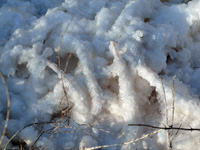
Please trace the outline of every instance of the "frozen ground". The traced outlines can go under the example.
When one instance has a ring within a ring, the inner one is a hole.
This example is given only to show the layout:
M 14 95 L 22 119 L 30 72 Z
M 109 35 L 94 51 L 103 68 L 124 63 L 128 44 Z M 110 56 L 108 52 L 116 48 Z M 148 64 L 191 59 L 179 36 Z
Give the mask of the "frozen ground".
M 127 123 L 141 123 L 159 126 L 167 125 L 166 114 L 166 107 L 161 79 L 163 79 L 167 103 L 169 126 L 172 121 L 172 109 L 173 99 L 170 82 L 176 74 L 174 85 L 176 94 L 175 101 L 174 126 L 188 128 L 200 128 L 200 109 L 199 105 L 200 99 L 200 0 L 194 0 L 186 4 L 176 4 L 162 3 L 158 0 L 39 0 L 0 0 L 0 70 L 5 77 L 10 92 L 11 102 L 10 117 L 6 134 L 0 149 L 3 149 L 10 138 L 20 129 L 29 124 L 53 121 L 61 119 L 59 108 L 64 110 L 62 122 L 70 118 L 68 127 L 67 122 L 58 124 L 54 131 L 50 130 L 53 126 L 49 124 L 44 125 L 40 124 L 28 127 L 23 130 L 11 141 L 7 148 L 19 149 L 20 141 L 25 150 L 34 144 L 33 149 L 61 150 L 66 149 L 76 150 L 88 147 L 120 143 L 138 138 L 153 131 L 149 128 L 139 127 L 128 127 Z M 151 150 L 167 149 L 167 131 L 162 131 L 133 144 L 115 146 L 105 149 L 114 150 L 153 149 Z M 173 149 L 194 150 L 200 148 L 200 133 L 196 132 L 174 131 Z M 2 133 L 6 121 L 7 103 L 5 88 L 1 80 L 0 89 L 0 133 Z M 64 73 L 65 63 L 70 53 L 72 57 L 68 63 L 67 73 Z M 59 42 L 67 26 L 67 30 L 63 37 L 61 47 L 59 52 Z M 59 69 L 58 56 L 60 52 L 62 75 Z M 41 131 L 48 131 L 52 134 L 45 132 L 36 140 Z M 110 133 L 100 130 L 100 129 L 108 130 Z M 63 123 L 67 126 L 62 127 Z

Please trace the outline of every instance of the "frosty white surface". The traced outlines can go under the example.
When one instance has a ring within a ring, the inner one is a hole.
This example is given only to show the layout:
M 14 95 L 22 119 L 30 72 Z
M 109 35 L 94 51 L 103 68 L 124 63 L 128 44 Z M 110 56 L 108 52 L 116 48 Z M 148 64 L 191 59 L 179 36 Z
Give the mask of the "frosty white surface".
M 69 52 L 73 55 L 69 63 L 67 72 L 63 74 L 63 80 L 70 105 L 72 105 L 70 126 L 78 130 L 74 133 L 57 133 L 48 141 L 51 135 L 45 134 L 37 141 L 36 147 L 46 147 L 46 149 L 80 149 L 84 147 L 113 144 L 131 140 L 152 131 L 142 127 L 128 127 L 127 123 L 144 123 L 162 127 L 166 122 L 166 113 L 161 79 L 163 79 L 167 101 L 169 124 L 171 124 L 172 112 L 172 94 L 170 82 L 175 74 L 175 117 L 174 126 L 189 127 L 196 128 L 200 126 L 199 119 L 200 111 L 199 107 L 200 83 L 199 79 L 200 55 L 199 49 L 200 45 L 200 1 L 194 0 L 186 4 L 176 4 L 162 3 L 158 0 L 126 0 L 122 1 L 102 0 L 59 0 L 55 1 L 45 0 L 16 0 L 0 1 L 0 70 L 4 75 L 9 88 L 11 99 L 11 114 L 5 139 L 2 145 L 3 147 L 10 137 L 21 128 L 36 121 L 50 121 L 57 111 L 62 98 L 62 109 L 67 106 L 57 60 L 59 43 L 63 32 L 68 25 L 67 31 L 64 35 L 60 50 L 61 60 L 61 67 L 63 71 Z M 166 149 L 167 134 L 164 130 L 153 137 L 139 141 L 134 144 L 112 147 L 113 150 L 126 149 Z M 173 139 L 174 149 L 191 149 L 198 148 L 199 142 L 199 132 L 186 132 L 180 131 Z M 0 132 L 2 132 L 5 121 L 7 102 L 4 86 L 1 81 L 0 88 Z M 35 127 L 30 127 L 23 130 L 19 135 L 29 146 L 33 143 L 39 133 L 39 129 Z M 75 123 L 91 125 L 111 132 L 104 132 L 96 128 L 81 126 Z M 8 147 L 15 147 L 11 143 Z M 68 132 L 75 129 L 67 129 Z

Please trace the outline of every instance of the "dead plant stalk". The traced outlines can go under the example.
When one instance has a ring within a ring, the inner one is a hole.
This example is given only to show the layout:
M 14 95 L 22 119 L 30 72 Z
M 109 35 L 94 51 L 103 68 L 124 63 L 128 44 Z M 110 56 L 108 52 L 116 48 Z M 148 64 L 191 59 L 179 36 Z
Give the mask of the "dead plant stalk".
M 8 87 L 6 83 L 5 79 L 2 73 L 0 71 L 0 76 L 2 80 L 6 90 L 7 100 L 7 110 L 6 121 L 4 127 L 4 129 L 1 136 L 0 141 L 0 145 L 1 145 L 5 136 L 8 124 L 10 113 L 10 107 L 11 103 L 10 98 Z

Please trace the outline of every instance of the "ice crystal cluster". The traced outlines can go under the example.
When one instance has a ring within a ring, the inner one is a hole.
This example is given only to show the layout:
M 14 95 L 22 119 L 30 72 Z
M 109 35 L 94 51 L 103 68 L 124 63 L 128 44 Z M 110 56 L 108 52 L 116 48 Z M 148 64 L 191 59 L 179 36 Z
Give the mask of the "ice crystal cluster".
M 1 0 L 0 5 L 0 70 L 6 79 L 11 99 L 10 117 L 6 134 L 0 149 L 4 147 L 10 138 L 20 129 L 29 124 L 36 122 L 42 122 L 59 119 L 54 116 L 60 108 L 65 109 L 68 104 L 71 106 L 70 117 L 68 132 L 73 131 L 76 127 L 76 132 L 68 133 L 56 132 L 53 137 L 45 132 L 35 143 L 35 147 L 42 148 L 49 150 L 78 149 L 95 146 L 121 143 L 135 139 L 153 131 L 149 128 L 126 126 L 130 123 L 140 123 L 161 126 L 167 125 L 167 117 L 170 125 L 172 121 L 172 112 L 173 98 L 175 99 L 174 120 L 173 125 L 177 127 L 196 128 L 200 127 L 199 118 L 200 114 L 199 99 L 200 91 L 200 0 L 194 0 L 186 4 L 162 3 L 158 0 L 27 0 Z M 151 137 L 146 138 L 133 144 L 114 146 L 106 149 L 115 150 L 152 149 L 167 149 L 167 131 L 161 131 Z M 199 133 L 180 131 L 176 134 L 174 130 L 173 149 L 200 149 Z M 28 147 L 33 144 L 41 129 L 37 126 L 30 126 L 21 131 L 16 137 L 22 139 Z M 0 89 L 0 133 L 2 133 L 6 118 L 7 106 L 7 99 L 4 85 L 1 80 Z M 8 147 L 19 148 L 11 142 Z M 47 129 L 53 126 L 49 124 L 43 128 Z M 58 56 L 60 56 L 60 68 L 59 70 Z M 175 74 L 174 85 L 174 92 L 172 81 Z M 108 130 L 110 133 L 100 130 L 100 129 Z M 68 67 L 64 68 L 67 61 Z M 166 107 L 169 113 L 166 114 Z M 60 49 L 59 44 L 62 39 Z M 172 96 L 175 91 L 175 97 Z

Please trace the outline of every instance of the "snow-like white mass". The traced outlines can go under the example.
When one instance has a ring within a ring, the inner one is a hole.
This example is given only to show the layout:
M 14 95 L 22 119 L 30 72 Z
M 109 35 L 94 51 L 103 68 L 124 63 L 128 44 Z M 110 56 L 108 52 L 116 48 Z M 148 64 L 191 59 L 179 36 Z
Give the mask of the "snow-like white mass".
M 9 143 L 7 148 L 18 148 L 23 145 L 25 149 L 36 149 L 59 150 L 67 149 L 75 150 L 104 145 L 118 144 L 136 139 L 154 131 L 150 128 L 137 126 L 128 126 L 128 124 L 145 124 L 163 127 L 172 125 L 173 111 L 174 115 L 173 127 L 200 128 L 200 111 L 200 0 L 194 0 L 188 3 L 163 3 L 158 0 L 28 0 L 0 0 L 0 70 L 5 77 L 11 99 L 10 115 L 5 136 L 0 148 L 3 149 L 14 134 L 24 127 Z M 167 149 L 167 131 L 164 130 L 131 144 L 117 145 L 104 149 L 117 150 L 150 149 L 154 150 Z M 194 150 L 200 148 L 199 132 L 178 131 L 174 129 L 172 144 L 174 149 L 181 149 Z M 5 87 L 1 80 L 0 85 L 0 133 L 3 133 L 7 111 L 7 99 Z M 56 125 L 47 123 L 57 121 Z M 173 88 L 172 80 L 175 75 L 174 84 Z M 173 102 L 176 109 L 173 109 Z M 63 121 L 66 121 L 63 128 Z M 58 59 L 60 56 L 60 64 Z M 39 124 L 45 122 L 47 124 Z

